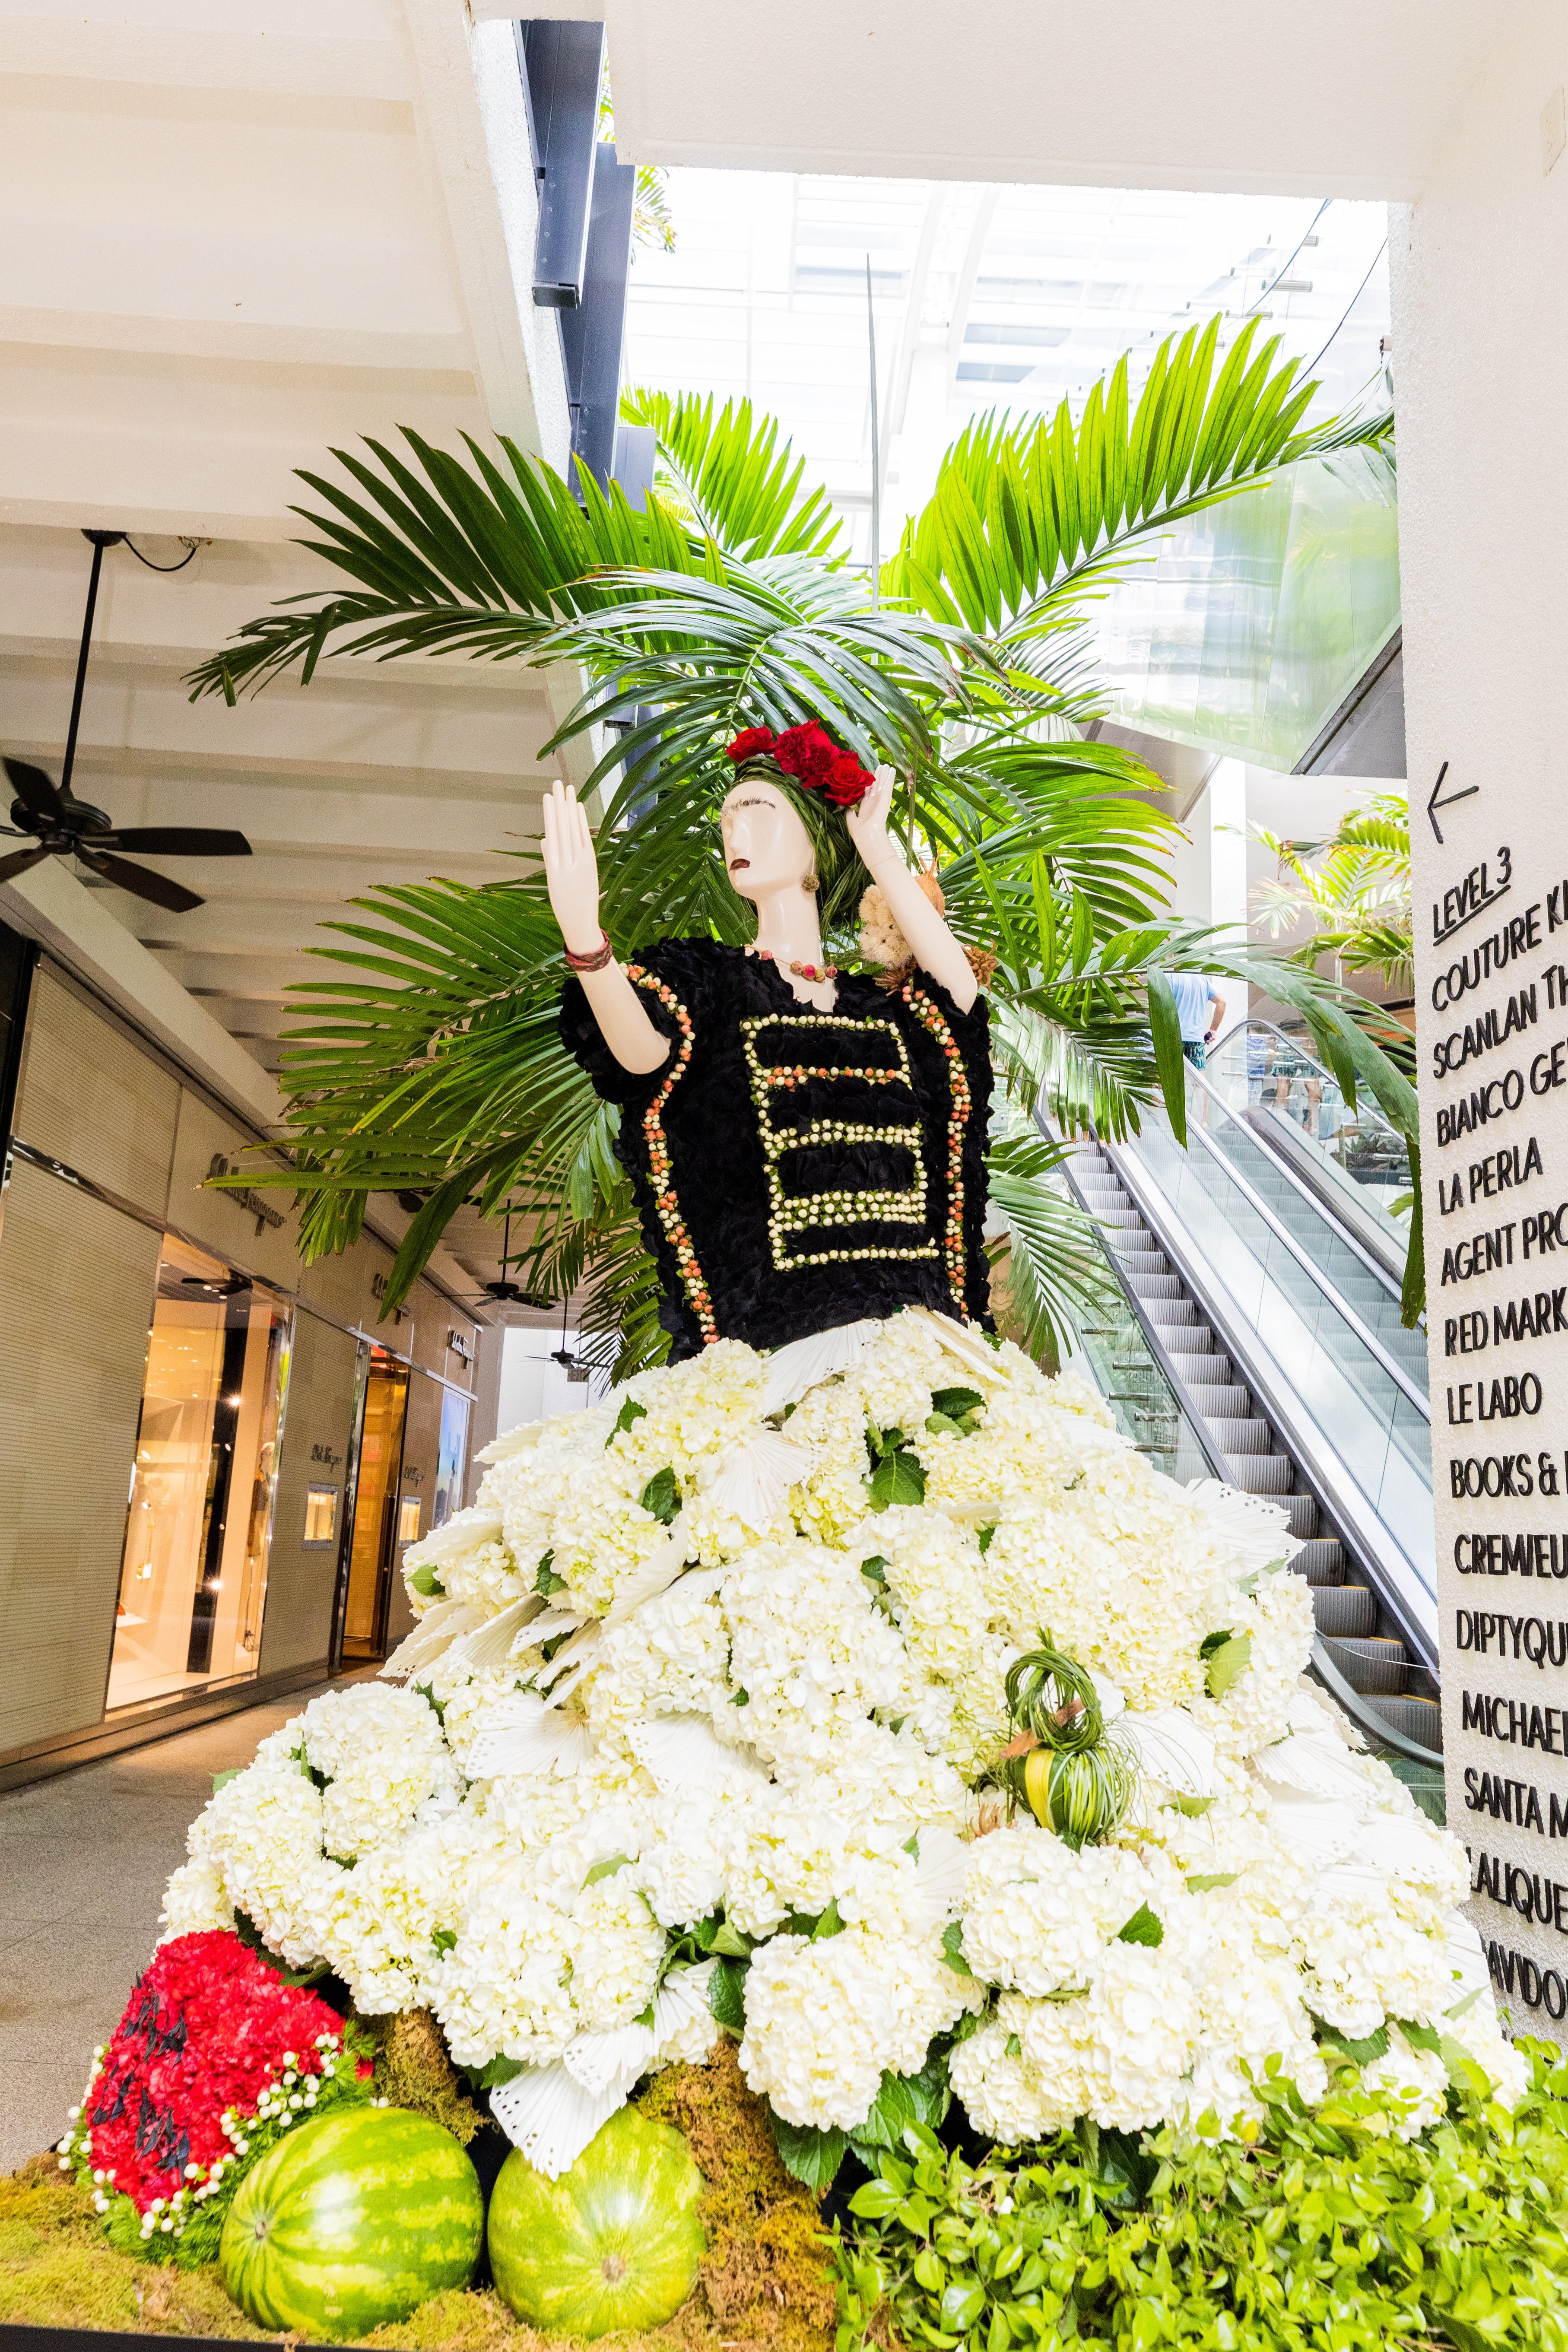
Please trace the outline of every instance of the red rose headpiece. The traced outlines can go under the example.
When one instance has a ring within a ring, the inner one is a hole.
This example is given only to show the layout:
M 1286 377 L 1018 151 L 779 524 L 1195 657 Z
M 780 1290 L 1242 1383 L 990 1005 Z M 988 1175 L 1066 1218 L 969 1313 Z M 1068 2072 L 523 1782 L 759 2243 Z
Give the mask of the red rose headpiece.
M 874 777 L 850 752 L 837 746 L 820 725 L 812 720 L 778 734 L 762 726 L 745 729 L 726 748 L 728 757 L 737 764 L 765 757 L 806 790 L 822 791 L 830 804 L 841 811 L 858 805 L 874 782 Z

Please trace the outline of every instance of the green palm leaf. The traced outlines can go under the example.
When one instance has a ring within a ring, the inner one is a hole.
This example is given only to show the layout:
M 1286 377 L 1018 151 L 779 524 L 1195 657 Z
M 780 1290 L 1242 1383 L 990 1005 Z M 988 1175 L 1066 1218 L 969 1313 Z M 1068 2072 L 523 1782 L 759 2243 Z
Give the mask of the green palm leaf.
M 1215 374 L 1219 318 L 1162 344 L 1130 417 L 1126 359 L 1091 393 L 1077 426 L 1065 401 L 1052 421 L 990 415 L 971 425 L 944 459 L 931 497 L 884 571 L 884 593 L 945 619 L 1005 636 L 1027 625 L 1036 604 L 1050 592 L 1200 508 L 1255 486 L 1277 467 L 1357 442 L 1387 438 L 1389 415 L 1303 425 L 1316 383 L 1298 382 L 1300 360 L 1278 361 L 1279 336 L 1253 351 L 1258 321 L 1247 320 Z
M 622 394 L 621 416 L 628 424 L 654 427 L 660 464 L 659 491 L 673 494 L 678 512 L 730 554 L 753 560 L 776 553 L 837 560 L 846 553 L 843 527 L 821 485 L 804 485 L 805 460 L 796 458 L 773 417 L 753 412 L 750 399 L 727 403 L 716 416 L 713 400 L 634 388 Z

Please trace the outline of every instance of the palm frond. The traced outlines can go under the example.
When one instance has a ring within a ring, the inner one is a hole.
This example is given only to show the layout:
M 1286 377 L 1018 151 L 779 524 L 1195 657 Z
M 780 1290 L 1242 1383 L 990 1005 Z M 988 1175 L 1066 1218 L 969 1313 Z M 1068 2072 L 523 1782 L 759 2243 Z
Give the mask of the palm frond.
M 668 573 L 701 573 L 703 552 L 656 499 L 636 513 L 616 482 L 605 492 L 587 476 L 576 493 L 552 468 L 501 438 L 501 465 L 467 434 L 469 465 L 405 428 L 414 465 L 380 442 L 366 440 L 374 466 L 346 449 L 331 452 L 361 495 L 326 477 L 302 469 L 299 476 L 329 509 L 292 508 L 316 535 L 298 542 L 359 583 L 357 589 L 292 597 L 242 628 L 232 641 L 187 675 L 192 700 L 219 693 L 229 702 L 297 666 L 306 684 L 324 654 L 373 655 L 383 660 L 416 653 L 461 651 L 475 658 L 510 659 L 530 653 L 553 623 L 627 594 L 591 576 L 614 567 L 653 567 Z
M 991 1245 L 992 1264 L 1004 1264 L 1009 1318 L 1017 1324 L 1018 1343 L 1035 1359 L 1058 1347 L 1077 1314 L 1110 1301 L 1114 1294 L 1091 1221 L 1052 1180 L 1069 1150 L 1023 1128 L 994 1141 L 987 1160 L 991 1205 L 1007 1220 L 1007 1238 Z
M 945 619 L 998 635 L 1016 626 L 1036 603 L 1120 549 L 1200 509 L 1254 486 L 1280 465 L 1355 442 L 1387 438 L 1377 420 L 1331 420 L 1313 429 L 1302 424 L 1317 383 L 1298 382 L 1300 359 L 1279 361 L 1279 336 L 1253 350 L 1258 321 L 1248 320 L 1215 373 L 1219 318 L 1161 345 L 1134 409 L 1130 407 L 1126 358 L 1092 390 L 1076 424 L 1065 400 L 1051 421 L 992 414 L 974 421 L 944 458 L 931 496 L 884 571 L 884 593 Z
M 846 553 L 843 528 L 822 486 L 804 484 L 805 467 L 773 417 L 753 411 L 751 400 L 728 401 L 716 415 L 714 399 L 634 387 L 622 394 L 621 415 L 626 423 L 654 427 L 661 468 L 668 477 L 679 504 L 695 526 L 731 555 L 754 560 L 774 554 L 805 555 L 831 562 Z

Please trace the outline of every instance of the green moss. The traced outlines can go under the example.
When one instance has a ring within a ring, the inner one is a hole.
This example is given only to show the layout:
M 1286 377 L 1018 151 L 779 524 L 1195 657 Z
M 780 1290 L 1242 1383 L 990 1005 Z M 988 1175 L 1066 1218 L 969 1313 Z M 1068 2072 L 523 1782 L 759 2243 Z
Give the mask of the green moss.
M 428 2009 L 405 2011 L 386 2021 L 376 2056 L 376 2088 L 393 2104 L 431 2117 L 466 2147 L 482 2127 L 484 2119 L 464 2091 L 437 2022 Z
M 657 2078 L 640 2103 L 646 2112 L 685 2131 L 706 2184 L 701 2211 L 709 2243 L 697 2290 L 672 2320 L 656 2332 L 598 2339 L 602 2352 L 829 2352 L 835 2305 L 833 2270 L 814 2200 L 781 2166 L 763 2103 L 747 2091 L 727 2037 L 706 2065 L 672 2068 Z M 0 2322 L 256 2339 L 265 2336 L 229 2301 L 216 2266 L 184 2271 L 118 2252 L 108 2242 L 87 2195 L 44 2157 L 0 2183 Z M 578 2352 L 573 2338 L 544 2336 L 516 2321 L 493 2291 L 474 2289 L 436 2296 L 403 2323 L 376 2330 L 363 2340 L 377 2352 Z M 378 2078 L 388 2095 L 470 2138 L 481 2119 L 461 2092 L 432 2021 L 418 2011 L 388 2023 L 378 2055 Z
M 0 2182 L 0 2322 L 253 2338 L 263 2336 L 229 2301 L 215 2269 L 186 2273 L 118 2252 L 108 2243 L 87 2194 L 40 2161 Z
M 743 2325 L 747 2341 L 797 2352 L 815 2352 L 831 2340 L 835 2308 L 834 2270 L 814 2197 L 783 2168 L 763 2103 L 746 2088 L 732 2043 L 726 2035 L 705 2065 L 675 2067 L 656 2077 L 640 2103 L 645 2112 L 684 2131 L 707 2186 L 700 2210 L 710 2246 L 699 2273 L 708 2307 L 731 2330 Z

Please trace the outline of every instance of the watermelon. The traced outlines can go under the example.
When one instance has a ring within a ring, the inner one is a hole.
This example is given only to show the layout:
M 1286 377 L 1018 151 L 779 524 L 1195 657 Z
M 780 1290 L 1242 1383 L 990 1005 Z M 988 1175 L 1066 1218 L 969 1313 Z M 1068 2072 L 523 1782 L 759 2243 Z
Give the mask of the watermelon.
M 531 2326 L 589 2340 L 613 2331 L 657 2327 L 674 2315 L 692 2291 L 706 2242 L 698 2208 L 704 2183 L 682 2133 L 649 2120 L 628 2105 L 606 2123 L 571 2168 L 552 2182 L 514 2148 L 501 2169 L 490 2200 L 488 2242 L 496 2287 L 513 2313 Z
M 455 2137 L 430 2119 L 397 2107 L 359 2107 L 314 2119 L 292 2130 L 241 2182 L 223 2230 L 218 2254 L 225 2285 L 232 2298 L 258 2326 L 313 2337 L 358 2338 L 381 2324 L 396 2321 L 441 2290 L 465 2284 L 472 2273 L 481 2241 L 484 2205 L 475 2168 Z

